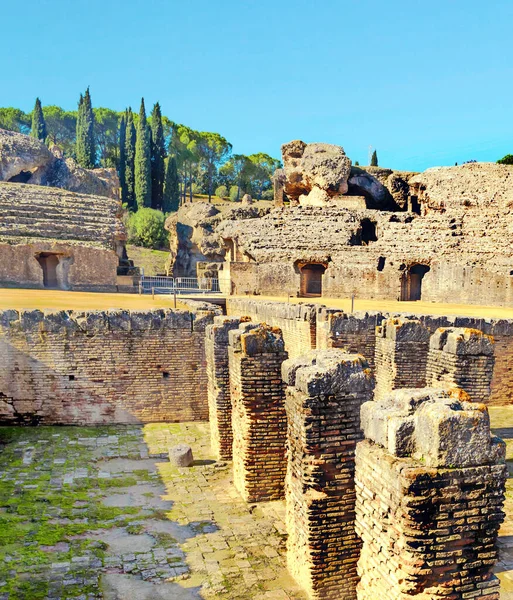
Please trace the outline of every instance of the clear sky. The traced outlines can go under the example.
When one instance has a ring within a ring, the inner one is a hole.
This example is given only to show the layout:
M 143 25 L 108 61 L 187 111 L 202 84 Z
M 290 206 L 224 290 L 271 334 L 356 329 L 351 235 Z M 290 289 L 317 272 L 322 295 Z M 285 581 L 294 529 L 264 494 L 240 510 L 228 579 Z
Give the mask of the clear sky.
M 142 95 L 150 108 L 157 99 L 167 117 L 198 130 L 218 131 L 232 143 L 236 152 L 248 154 L 263 151 L 279 158 L 281 144 L 295 138 L 341 144 L 352 159 L 366 165 L 369 144 L 377 149 L 380 165 L 398 169 L 420 170 L 434 165 L 449 165 L 471 159 L 493 161 L 513 151 L 513 0 L 251 0 L 25 0 L 21 3 L 10 0 L 2 4 L 0 48 L 3 63 L 0 84 L 0 105 L 31 110 L 36 96 L 45 104 L 57 104 L 67 109 L 75 109 L 79 95 L 89 84 L 94 106 L 105 106 L 122 111 L 128 104 L 137 109 Z

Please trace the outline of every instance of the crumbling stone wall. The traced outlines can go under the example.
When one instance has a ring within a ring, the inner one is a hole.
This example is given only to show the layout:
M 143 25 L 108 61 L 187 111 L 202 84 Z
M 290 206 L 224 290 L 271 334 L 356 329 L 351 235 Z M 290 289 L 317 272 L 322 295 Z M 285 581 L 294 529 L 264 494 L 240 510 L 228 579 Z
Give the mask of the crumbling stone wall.
M 357 572 L 356 566 L 361 546 L 354 529 L 355 490 L 354 485 L 354 454 L 357 441 L 361 439 L 360 420 L 360 406 L 372 397 L 373 380 L 367 364 L 362 356 L 347 353 L 338 349 L 312 351 L 304 356 L 286 361 L 282 368 L 283 377 L 288 385 L 286 395 L 288 463 L 286 485 L 287 556 L 289 569 L 298 582 L 307 590 L 311 598 L 345 600 L 356 599 Z
M 254 324 L 247 324 L 229 332 L 229 351 L 230 391 L 232 404 L 233 452 L 233 469 L 235 486 L 244 499 L 249 502 L 279 499 L 283 497 L 286 466 L 285 454 L 286 432 L 286 417 L 284 403 L 285 388 L 281 376 L 281 365 L 288 356 L 284 348 L 283 337 L 279 329 L 262 324 L 255 328 Z
M 216 316 L 213 324 L 207 326 L 206 331 L 205 347 L 207 364 L 208 392 L 208 400 L 211 447 L 216 456 L 222 460 L 231 460 L 233 440 L 232 427 L 232 409 L 230 391 L 229 363 L 228 356 L 229 332 L 239 327 L 244 318 Z
M 344 348 L 350 352 L 362 354 L 371 368 L 374 368 L 375 360 L 376 334 L 376 328 L 383 320 L 383 314 L 376 312 L 356 312 L 351 314 L 335 309 L 320 307 L 317 314 L 316 336 L 317 348 Z
M 375 398 L 378 399 L 392 390 L 402 388 L 420 388 L 426 386 L 426 369 L 429 344 L 429 332 L 419 320 L 396 318 L 389 318 L 376 328 L 376 385 Z
M 427 380 L 429 385 L 434 386 L 454 387 L 463 389 L 473 401 L 487 403 L 490 395 L 494 364 L 494 343 L 492 337 L 484 334 L 480 330 L 467 328 L 440 328 L 431 336 L 427 366 Z
M 205 326 L 213 321 L 213 311 L 166 310 L 145 311 L 68 311 L 52 312 L 7 310 L 0 313 L 0 422 L 16 424 L 28 423 L 92 425 L 92 424 L 204 420 L 208 418 L 205 348 Z
M 227 298 L 227 314 L 232 315 L 246 315 L 256 322 L 264 322 L 279 328 L 282 332 L 285 348 L 291 358 L 299 356 L 309 350 L 316 347 L 316 313 L 318 306 L 311 304 L 303 304 L 272 302 L 241 298 Z
M 356 452 L 356 529 L 363 542 L 358 568 L 361 580 L 358 586 L 358 600 L 455 599 L 476 598 L 490 600 L 499 600 L 499 582 L 491 570 L 497 559 L 497 533 L 504 516 L 502 509 L 507 471 L 504 462 L 505 444 L 491 435 L 488 413 L 485 405 L 468 402 L 442 390 L 423 389 L 419 390 L 399 390 L 377 402 L 368 402 L 362 406 L 361 418 L 366 440 L 358 444 Z

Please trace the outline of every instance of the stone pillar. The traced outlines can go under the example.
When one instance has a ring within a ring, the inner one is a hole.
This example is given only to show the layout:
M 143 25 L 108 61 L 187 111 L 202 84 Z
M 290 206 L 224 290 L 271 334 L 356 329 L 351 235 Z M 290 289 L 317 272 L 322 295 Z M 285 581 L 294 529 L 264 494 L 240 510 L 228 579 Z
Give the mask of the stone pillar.
M 431 336 L 427 367 L 427 373 L 428 385 L 460 388 L 467 392 L 472 401 L 485 402 L 489 400 L 491 392 L 491 383 L 494 367 L 494 342 L 491 336 L 483 334 L 480 330 L 468 328 L 440 328 Z
M 232 410 L 234 484 L 241 495 L 248 502 L 275 500 L 283 498 L 286 467 L 285 451 L 286 439 L 286 419 L 284 403 L 285 387 L 281 377 L 281 365 L 288 356 L 285 350 L 281 330 L 261 324 L 244 326 L 237 330 L 229 331 L 229 361 Z
M 491 436 L 488 411 L 485 405 L 458 400 L 458 396 L 442 389 L 398 390 L 382 400 L 363 404 L 361 416 L 366 440 L 358 444 L 356 452 L 356 530 L 364 543 L 357 569 L 361 579 L 358 585 L 358 600 L 428 600 L 499 599 L 499 580 L 491 573 L 497 557 L 496 541 L 499 527 L 504 518 L 503 505 L 507 470 L 504 463 L 505 447 L 503 441 Z
M 209 420 L 211 436 L 211 447 L 218 460 L 231 460 L 233 440 L 232 429 L 232 410 L 230 392 L 228 350 L 228 335 L 229 331 L 236 329 L 240 326 L 241 322 L 250 321 L 249 317 L 236 317 L 216 316 L 212 325 L 207 326 L 206 332 L 205 348 L 207 363 Z
M 284 207 L 284 193 L 285 173 L 283 169 L 277 169 L 272 176 L 274 196 L 274 205 L 277 207 Z
M 361 545 L 355 533 L 354 523 L 355 515 L 354 458 L 356 443 L 362 436 L 360 428 L 360 406 L 372 397 L 373 379 L 367 363 L 361 355 L 351 354 L 339 349 L 312 351 L 302 357 L 285 361 L 282 370 L 283 378 L 288 385 L 286 393 L 288 468 L 286 482 L 287 557 L 289 570 L 313 599 L 355 600 L 357 579 L 356 567 Z
M 376 344 L 375 363 L 376 383 L 375 398 L 379 399 L 394 389 L 407 388 L 423 388 L 426 384 L 426 369 L 429 344 L 429 331 L 420 321 L 401 318 L 389 318 L 376 328 Z

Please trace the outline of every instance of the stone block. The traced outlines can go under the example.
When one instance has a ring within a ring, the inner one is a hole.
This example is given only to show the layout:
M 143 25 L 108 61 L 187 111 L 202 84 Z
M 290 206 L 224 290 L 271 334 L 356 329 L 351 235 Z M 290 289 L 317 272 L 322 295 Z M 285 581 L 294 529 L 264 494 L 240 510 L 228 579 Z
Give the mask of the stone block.
M 192 465 L 194 461 L 193 457 L 192 448 L 185 444 L 180 444 L 173 447 L 169 450 L 169 456 L 170 462 L 176 466 L 181 467 L 188 467 Z

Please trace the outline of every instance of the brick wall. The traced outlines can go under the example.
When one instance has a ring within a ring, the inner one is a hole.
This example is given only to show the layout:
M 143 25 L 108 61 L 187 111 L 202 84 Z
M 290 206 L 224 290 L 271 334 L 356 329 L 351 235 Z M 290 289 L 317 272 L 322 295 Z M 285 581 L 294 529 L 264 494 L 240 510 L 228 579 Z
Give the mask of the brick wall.
M 318 306 L 310 304 L 303 304 L 272 302 L 241 298 L 227 298 L 227 314 L 233 316 L 246 315 L 256 322 L 264 322 L 270 325 L 281 329 L 286 349 L 290 357 L 296 357 L 311 349 L 316 347 L 316 313 Z
M 229 351 L 230 391 L 232 404 L 233 452 L 233 469 L 235 486 L 243 498 L 249 502 L 279 499 L 283 497 L 286 466 L 285 453 L 286 431 L 286 417 L 284 403 L 284 384 L 281 378 L 281 366 L 287 355 L 280 330 L 262 324 L 255 328 L 251 323 L 229 332 Z
M 205 346 L 205 326 L 213 321 L 213 311 L 194 312 L 175 310 L 133 311 L 70 311 L 52 312 L 7 310 L 0 313 L 0 420 L 5 423 L 88 424 L 204 420 L 208 418 Z
M 354 528 L 355 489 L 354 484 L 354 454 L 357 441 L 362 437 L 360 426 L 360 406 L 372 397 L 373 381 L 367 364 L 361 355 L 350 354 L 338 349 L 312 351 L 304 356 L 286 361 L 282 369 L 283 376 L 288 385 L 286 395 L 288 464 L 286 482 L 287 557 L 289 570 L 313 599 L 351 600 L 356 598 L 357 573 L 356 567 L 361 545 Z
M 440 385 L 460 388 L 467 392 L 472 401 L 488 403 L 490 395 L 494 363 L 494 343 L 492 337 L 484 334 L 479 330 L 467 328 L 440 328 L 431 336 L 427 367 L 427 379 L 428 385 L 435 387 Z

